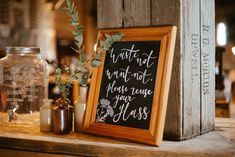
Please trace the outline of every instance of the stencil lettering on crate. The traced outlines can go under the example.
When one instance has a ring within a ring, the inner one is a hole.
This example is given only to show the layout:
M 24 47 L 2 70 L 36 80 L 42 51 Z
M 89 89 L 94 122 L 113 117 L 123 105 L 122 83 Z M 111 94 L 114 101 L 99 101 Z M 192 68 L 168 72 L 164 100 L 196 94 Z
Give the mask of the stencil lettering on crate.
M 197 80 L 197 78 L 199 75 L 199 62 L 200 64 L 199 60 L 200 56 L 199 58 L 200 52 L 200 45 L 199 34 L 192 34 L 191 37 L 191 42 L 192 50 L 191 54 L 192 52 L 191 59 L 191 81 L 194 82 L 194 80 Z
M 202 25 L 202 49 L 205 51 L 202 51 L 202 80 L 203 78 L 202 82 L 203 94 L 206 95 L 204 94 L 208 94 L 212 93 L 210 91 L 210 53 L 207 49 L 208 45 L 209 47 L 210 41 L 209 36 L 210 32 L 210 28 L 209 25 Z

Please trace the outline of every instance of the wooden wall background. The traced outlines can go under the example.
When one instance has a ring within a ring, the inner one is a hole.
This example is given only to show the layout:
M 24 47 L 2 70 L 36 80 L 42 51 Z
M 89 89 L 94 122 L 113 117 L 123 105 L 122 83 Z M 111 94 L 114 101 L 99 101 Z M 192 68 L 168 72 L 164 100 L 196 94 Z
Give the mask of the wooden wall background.
M 176 25 L 178 28 L 173 67 L 173 72 L 171 82 L 166 119 L 164 138 L 174 140 L 184 140 L 204 133 L 214 129 L 215 95 L 215 77 L 214 73 L 215 45 L 214 33 L 215 35 L 214 10 L 214 0 L 98 0 L 98 29 L 134 27 L 143 27 L 167 25 Z
M 14 1 L 4 0 L 0 0 L 0 47 L 11 46 L 36 46 L 37 38 L 37 32 L 38 24 L 37 26 L 38 20 L 37 22 L 38 16 L 38 10 L 41 5 L 38 1 L 28 0 Z

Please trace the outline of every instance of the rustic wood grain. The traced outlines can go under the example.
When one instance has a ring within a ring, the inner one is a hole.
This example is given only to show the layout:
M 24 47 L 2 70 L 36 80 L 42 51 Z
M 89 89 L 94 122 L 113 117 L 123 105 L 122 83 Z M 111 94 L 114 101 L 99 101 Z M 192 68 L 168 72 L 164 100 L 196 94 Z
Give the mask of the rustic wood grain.
M 0 150 L 1 154 L 3 149 L 11 149 L 9 150 L 13 155 L 18 152 L 20 156 L 19 150 L 28 151 L 28 154 L 40 156 L 41 153 L 45 153 L 58 154 L 66 156 L 72 155 L 81 156 L 112 156 L 121 157 L 125 156 L 136 157 L 146 156 L 151 157 L 159 156 L 170 157 L 211 157 L 234 157 L 235 153 L 235 119 L 216 119 L 217 124 L 216 126 L 216 130 L 206 134 L 202 135 L 190 140 L 178 142 L 163 141 L 162 147 L 156 147 L 140 144 L 127 142 L 104 138 L 78 133 L 71 133 L 67 135 L 56 135 L 52 133 L 40 132 L 39 125 L 39 115 L 28 116 L 21 120 L 25 122 L 33 122 L 28 125 L 21 125 L 18 123 L 13 124 L 7 122 L 7 114 L 0 113 Z M 7 151 L 4 152 L 8 154 Z
M 213 121 L 214 117 L 214 79 L 213 75 L 214 63 L 214 56 L 212 48 L 214 47 L 214 28 L 212 27 L 209 32 L 205 34 L 206 27 L 202 28 L 203 25 L 210 25 L 210 27 L 214 25 L 214 0 L 198 0 L 194 1 L 184 0 L 150 0 L 150 10 L 145 10 L 148 6 L 149 0 L 144 1 L 142 0 L 124 0 L 123 4 L 124 8 L 123 13 L 123 27 L 136 27 L 149 26 L 148 16 L 149 13 L 142 13 L 143 10 L 150 13 L 150 26 L 172 25 L 176 25 L 178 29 L 175 50 L 173 65 L 173 71 L 171 81 L 165 125 L 164 137 L 167 139 L 180 140 L 191 138 L 201 133 L 207 132 L 213 129 L 214 123 Z M 203 92 L 202 85 L 205 80 L 200 79 L 200 74 L 203 79 L 203 66 L 206 66 L 205 62 L 198 61 L 198 56 L 201 61 L 203 58 L 203 52 L 205 52 L 209 49 L 210 54 L 209 69 L 210 67 L 209 75 L 212 80 L 209 86 L 210 94 L 199 94 L 199 91 Z M 203 39 L 209 36 L 211 42 L 209 46 L 203 49 Z M 103 28 L 109 28 L 109 21 L 103 21 Z M 143 9 L 142 11 L 140 6 L 143 5 Z M 147 17 L 147 20 L 146 20 L 142 17 Z M 198 50 L 198 46 L 202 47 Z M 204 29 L 204 36 L 202 33 Z M 202 54 L 199 57 L 198 54 Z M 201 128 L 199 133 L 199 127 Z M 199 100 L 200 102 L 200 108 L 199 105 Z M 200 109 L 200 114 L 198 113 Z
M 181 45 L 182 43 L 181 52 L 183 54 L 182 59 L 182 90 L 183 110 L 182 115 L 183 113 L 183 123 L 182 132 L 183 130 L 182 138 L 190 138 L 200 134 L 200 76 L 200 8 L 200 0 L 194 0 L 192 1 L 184 0 L 181 5 L 182 9 L 181 18 L 182 18 L 181 22 Z
M 34 157 L 32 156 L 37 157 L 74 157 L 74 155 L 58 154 L 44 153 L 29 151 L 19 150 L 5 149 L 1 149 L 0 147 L 0 153 L 2 157 L 17 157 L 15 156 L 20 157 Z M 81 156 L 76 156 L 79 157 L 83 157 Z
M 206 49 L 202 47 L 203 37 L 201 37 L 202 31 L 200 26 L 206 24 L 211 26 L 214 25 L 214 13 L 213 6 L 212 1 L 194 0 L 195 1 L 181 0 L 152 0 L 152 26 L 165 25 L 175 25 L 178 27 L 178 31 L 175 51 L 173 71 L 169 96 L 165 129 L 165 138 L 169 139 L 182 140 L 187 139 L 208 131 L 213 128 L 214 108 L 211 97 L 214 97 L 214 84 L 213 79 L 209 86 L 211 92 L 210 95 L 206 95 L 202 96 L 201 92 L 201 74 L 203 74 L 201 62 L 202 58 L 201 51 L 205 52 L 215 46 L 212 41 Z M 214 69 L 212 65 L 214 65 L 214 57 L 213 54 L 209 57 L 212 58 L 209 62 L 210 69 Z M 213 28 L 208 35 L 211 41 L 214 32 Z M 210 70 L 210 77 L 212 77 L 213 70 Z
M 182 111 L 183 113 L 182 105 L 183 101 L 182 100 L 181 89 L 182 91 L 181 83 L 182 85 L 181 77 L 182 73 L 181 68 L 181 56 L 182 54 L 180 46 L 181 42 L 180 41 L 182 30 L 180 20 L 180 4 L 179 0 L 152 0 L 152 17 L 151 15 L 152 26 L 167 25 L 176 25 L 178 29 L 177 34 L 175 48 L 172 73 L 168 102 L 166 118 L 165 125 L 164 134 L 164 138 L 174 140 L 180 140 L 182 137 Z
M 201 15 L 201 76 L 202 74 L 201 81 L 201 132 L 204 133 L 214 129 L 215 106 L 215 70 L 214 72 L 215 66 L 215 30 L 214 26 L 215 20 L 215 4 L 214 0 L 200 0 L 201 5 L 200 9 Z
M 97 26 L 99 29 L 106 28 L 118 28 L 122 27 L 122 23 L 123 19 L 122 20 L 123 8 L 123 0 L 98 0 L 97 7 L 98 8 L 97 12 L 98 16 L 97 14 L 98 21 L 97 22 Z
M 175 25 L 179 26 L 180 24 L 180 4 L 182 0 L 151 0 L 152 5 L 151 8 L 152 12 L 151 16 L 151 21 L 153 26 L 160 25 Z
M 151 24 L 151 14 L 150 1 L 152 0 L 124 0 L 123 20 L 124 26 L 125 27 L 135 27 L 150 26 Z

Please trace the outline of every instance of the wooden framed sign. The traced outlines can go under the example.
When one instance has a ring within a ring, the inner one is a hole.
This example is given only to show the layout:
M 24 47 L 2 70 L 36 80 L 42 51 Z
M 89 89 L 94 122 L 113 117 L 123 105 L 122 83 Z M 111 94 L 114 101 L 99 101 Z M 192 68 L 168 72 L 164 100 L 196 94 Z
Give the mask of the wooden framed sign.
M 164 27 L 148 28 L 114 29 L 110 30 L 100 30 L 98 36 L 98 41 L 105 38 L 105 34 L 111 35 L 119 32 L 124 34 L 121 41 L 113 43 L 110 49 L 102 54 L 103 65 L 93 71 L 93 75 L 91 80 L 84 125 L 84 130 L 89 133 L 105 136 L 130 140 L 159 146 L 162 140 L 168 96 L 171 74 L 174 48 L 176 33 L 176 26 L 162 26 Z

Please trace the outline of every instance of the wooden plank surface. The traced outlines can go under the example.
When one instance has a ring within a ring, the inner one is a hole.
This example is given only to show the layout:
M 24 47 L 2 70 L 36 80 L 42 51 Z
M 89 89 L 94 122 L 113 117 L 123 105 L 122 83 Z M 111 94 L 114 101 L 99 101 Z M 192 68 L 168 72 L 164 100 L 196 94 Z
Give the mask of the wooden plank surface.
M 196 157 L 194 156 L 203 157 L 234 157 L 235 153 L 235 119 L 217 119 L 217 125 L 215 131 L 208 133 L 186 141 L 176 142 L 164 141 L 161 147 L 157 147 L 140 144 L 121 141 L 78 133 L 71 133 L 67 135 L 56 135 L 52 133 L 40 132 L 39 129 L 39 114 L 35 114 L 31 116 L 19 117 L 19 122 L 7 123 L 7 115 L 0 113 L 0 149 L 11 149 L 12 152 L 15 149 L 34 152 L 58 154 L 88 156 L 133 156 L 146 156 L 153 157 L 157 156 L 172 157 Z
M 183 133 L 182 138 L 185 139 L 191 138 L 195 136 L 200 134 L 200 76 L 200 8 L 200 0 L 192 0 L 194 1 L 183 0 L 181 5 L 182 9 L 182 13 L 181 16 L 182 20 L 181 31 L 182 31 L 181 36 L 181 50 L 183 54 L 182 59 L 182 79 L 183 113 L 182 111 L 183 117 L 183 124 L 182 129 Z
M 207 132 L 214 129 L 215 106 L 215 74 L 214 70 L 215 64 L 215 29 L 214 22 L 215 24 L 214 0 L 200 0 L 201 5 L 200 10 L 201 8 L 201 76 L 202 74 L 201 81 L 201 131 L 202 133 Z
M 29 151 L 18 150 L 6 149 L 1 149 L 0 147 L 0 151 L 1 157 L 16 157 L 16 153 L 17 155 L 17 157 L 74 157 L 74 155 L 58 154 L 44 153 Z M 82 157 L 80 156 L 75 156 L 78 157 Z
M 177 140 L 181 139 L 182 135 L 182 108 L 181 81 L 181 57 L 182 53 L 180 47 L 180 40 L 182 31 L 181 27 L 180 18 L 180 4 L 179 0 L 152 0 L 152 4 L 151 11 L 152 9 L 151 22 L 152 26 L 167 25 L 176 25 L 177 27 L 177 36 L 176 40 L 174 57 L 172 71 L 172 75 L 169 94 L 167 110 L 165 125 L 164 134 L 164 138 L 169 139 Z
M 150 26 L 151 24 L 151 14 L 150 1 L 152 0 L 124 0 L 123 20 L 124 26 L 125 27 L 135 27 Z
M 123 15 L 123 0 L 98 0 L 97 7 L 98 7 L 97 14 L 98 21 L 97 26 L 99 29 L 106 28 L 120 28 L 122 27 Z

